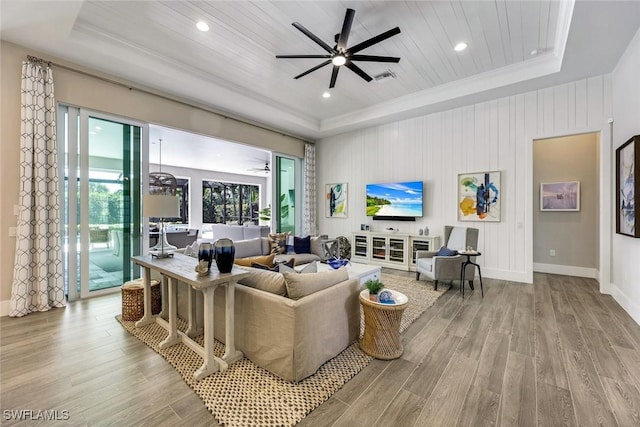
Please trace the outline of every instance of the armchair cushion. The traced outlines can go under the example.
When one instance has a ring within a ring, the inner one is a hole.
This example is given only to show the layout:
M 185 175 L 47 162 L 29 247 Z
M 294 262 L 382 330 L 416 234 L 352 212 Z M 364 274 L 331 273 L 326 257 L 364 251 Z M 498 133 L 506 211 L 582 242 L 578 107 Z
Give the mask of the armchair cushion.
M 446 243 L 446 247 L 453 250 L 464 250 L 469 242 L 467 242 L 467 228 L 463 227 L 452 227 L 451 232 L 448 239 Z

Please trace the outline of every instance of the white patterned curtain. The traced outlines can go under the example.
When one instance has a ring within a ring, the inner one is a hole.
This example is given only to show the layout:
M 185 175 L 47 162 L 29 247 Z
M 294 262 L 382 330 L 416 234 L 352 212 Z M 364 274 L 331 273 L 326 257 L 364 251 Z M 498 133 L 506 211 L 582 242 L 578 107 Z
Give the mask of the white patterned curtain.
M 54 307 L 62 307 L 66 306 L 63 284 L 62 256 L 59 211 L 58 171 L 56 141 L 55 104 L 53 78 L 50 65 L 36 58 L 28 57 L 22 68 L 20 177 L 19 206 L 20 210 L 18 218 L 15 261 L 10 308 L 10 317 L 20 317 L 36 311 L 46 311 Z
M 305 193 L 304 214 L 304 222 L 303 226 L 305 235 L 313 235 L 317 234 L 316 211 L 317 200 L 316 199 L 316 178 L 315 155 L 315 145 L 307 143 L 305 146 L 305 157 L 304 180 Z

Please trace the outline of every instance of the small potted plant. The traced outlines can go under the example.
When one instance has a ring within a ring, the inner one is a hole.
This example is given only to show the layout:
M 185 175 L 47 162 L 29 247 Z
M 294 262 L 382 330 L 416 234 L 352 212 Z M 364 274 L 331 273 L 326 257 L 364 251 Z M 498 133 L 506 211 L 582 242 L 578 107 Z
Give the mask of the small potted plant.
M 377 279 L 370 279 L 365 282 L 365 285 L 369 292 L 369 298 L 371 301 L 378 302 L 378 294 L 384 287 L 383 283 L 381 282 Z

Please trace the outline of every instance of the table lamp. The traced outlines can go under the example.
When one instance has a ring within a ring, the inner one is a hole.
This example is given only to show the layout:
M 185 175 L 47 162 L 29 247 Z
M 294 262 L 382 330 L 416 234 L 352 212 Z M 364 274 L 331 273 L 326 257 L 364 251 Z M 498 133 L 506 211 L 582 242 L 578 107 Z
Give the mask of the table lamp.
M 166 235 L 166 228 L 164 224 L 164 218 L 172 218 L 180 216 L 179 207 L 179 197 L 171 195 L 150 194 L 143 197 L 143 215 L 147 217 L 153 217 L 160 218 L 160 235 L 158 239 L 158 243 L 149 250 L 152 256 L 159 258 L 165 258 L 173 256 L 173 252 L 178 248 L 168 243 Z

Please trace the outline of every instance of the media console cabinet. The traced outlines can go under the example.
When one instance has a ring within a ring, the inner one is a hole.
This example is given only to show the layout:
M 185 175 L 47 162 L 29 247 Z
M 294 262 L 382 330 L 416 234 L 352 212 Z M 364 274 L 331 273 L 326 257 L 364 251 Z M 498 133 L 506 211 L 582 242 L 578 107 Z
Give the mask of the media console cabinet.
M 351 256 L 352 261 L 378 265 L 401 270 L 415 271 L 415 252 L 419 250 L 437 251 L 440 247 L 440 236 L 424 236 L 391 232 L 373 232 L 361 231 L 352 233 Z

